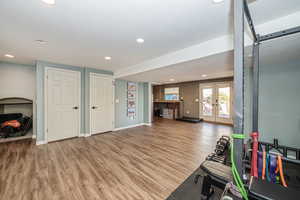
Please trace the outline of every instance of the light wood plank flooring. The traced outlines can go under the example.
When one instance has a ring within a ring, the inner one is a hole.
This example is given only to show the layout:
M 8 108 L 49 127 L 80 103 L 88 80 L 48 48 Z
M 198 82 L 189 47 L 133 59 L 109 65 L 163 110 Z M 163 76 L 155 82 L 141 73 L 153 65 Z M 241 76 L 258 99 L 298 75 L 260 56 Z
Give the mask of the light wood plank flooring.
M 187 178 L 200 164 L 204 159 L 214 148 L 217 139 L 223 134 L 228 135 L 232 132 L 231 127 L 207 123 L 195 124 L 170 120 L 157 120 L 152 127 L 145 126 L 109 133 L 101 134 L 86 138 L 78 138 L 52 143 L 46 145 L 36 146 L 31 141 L 0 144 L 0 200 L 54 200 L 58 199 L 69 200 L 83 200 L 90 199 L 113 200 L 163 200 Z

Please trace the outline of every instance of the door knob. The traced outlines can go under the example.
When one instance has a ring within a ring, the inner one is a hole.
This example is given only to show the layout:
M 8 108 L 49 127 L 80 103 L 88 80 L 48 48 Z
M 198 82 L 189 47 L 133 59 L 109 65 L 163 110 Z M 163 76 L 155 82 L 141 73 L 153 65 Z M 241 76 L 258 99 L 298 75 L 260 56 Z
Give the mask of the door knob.
M 97 107 L 96 106 L 92 106 L 92 109 L 96 109 Z
M 72 108 L 76 110 L 78 109 L 78 106 L 76 106 L 74 107 Z

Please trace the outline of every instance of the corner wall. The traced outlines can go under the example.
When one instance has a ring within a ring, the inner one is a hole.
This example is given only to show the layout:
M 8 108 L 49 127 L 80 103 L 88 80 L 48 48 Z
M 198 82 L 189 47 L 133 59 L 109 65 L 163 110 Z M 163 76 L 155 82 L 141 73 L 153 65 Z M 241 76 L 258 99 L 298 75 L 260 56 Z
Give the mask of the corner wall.
M 133 126 L 145 123 L 148 123 L 149 120 L 147 116 L 149 112 L 148 110 L 149 106 L 148 89 L 148 83 L 138 83 L 137 100 L 137 114 L 135 119 L 129 119 L 127 115 L 127 85 L 128 81 L 118 79 L 116 80 L 115 81 L 115 101 L 116 99 L 115 106 L 115 128 L 121 128 Z

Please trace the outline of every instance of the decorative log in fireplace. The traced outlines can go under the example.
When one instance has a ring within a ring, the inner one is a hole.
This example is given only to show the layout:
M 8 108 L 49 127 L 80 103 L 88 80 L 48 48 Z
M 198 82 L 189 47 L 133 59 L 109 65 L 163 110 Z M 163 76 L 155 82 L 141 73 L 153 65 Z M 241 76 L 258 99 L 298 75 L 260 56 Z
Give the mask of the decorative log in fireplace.
M 29 99 L 15 97 L 11 98 L 6 98 L 0 99 L 0 142 L 10 141 L 24 139 L 32 138 L 32 129 L 33 101 Z

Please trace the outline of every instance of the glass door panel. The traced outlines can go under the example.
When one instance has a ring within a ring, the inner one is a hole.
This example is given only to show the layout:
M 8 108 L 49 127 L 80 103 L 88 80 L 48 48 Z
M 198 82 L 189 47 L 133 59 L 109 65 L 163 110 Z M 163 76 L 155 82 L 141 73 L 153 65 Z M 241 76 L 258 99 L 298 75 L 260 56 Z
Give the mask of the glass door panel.
M 204 88 L 203 90 L 202 88 L 203 101 L 202 106 L 203 111 L 203 115 L 208 116 L 212 116 L 213 114 L 213 89 L 211 88 Z
M 230 116 L 230 87 L 226 87 L 222 88 L 218 88 L 218 117 L 229 118 Z
M 214 85 L 210 84 L 206 84 L 208 85 L 201 85 L 200 88 L 200 117 L 207 121 L 215 121 L 215 92 Z
M 230 83 L 225 83 L 223 84 L 216 84 L 216 93 L 217 91 L 216 97 L 217 95 L 216 102 L 216 122 L 231 123 L 232 123 L 232 112 L 231 114 L 232 106 L 232 88 Z

